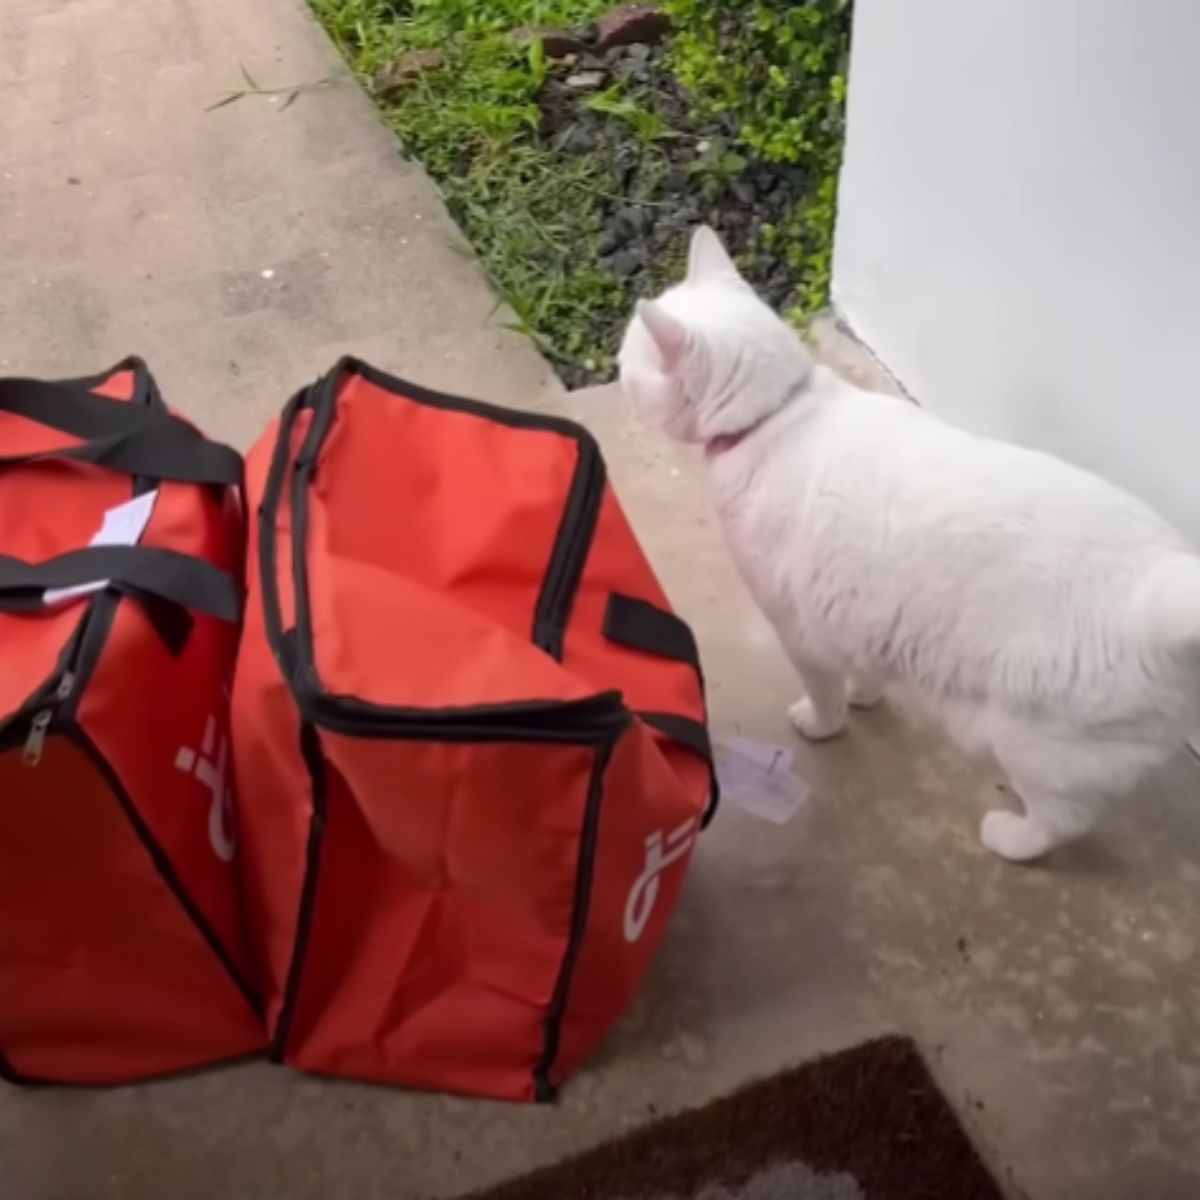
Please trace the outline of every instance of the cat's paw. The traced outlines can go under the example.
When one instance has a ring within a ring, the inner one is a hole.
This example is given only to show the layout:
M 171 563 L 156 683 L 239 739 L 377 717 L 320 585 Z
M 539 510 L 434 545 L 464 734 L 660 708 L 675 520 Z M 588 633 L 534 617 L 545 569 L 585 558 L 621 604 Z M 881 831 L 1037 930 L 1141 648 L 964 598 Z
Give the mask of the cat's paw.
M 982 822 L 980 835 L 983 845 L 992 852 L 1011 862 L 1028 862 L 1039 857 L 1052 847 L 1055 840 L 1050 830 L 1044 825 L 1030 818 L 1005 810 L 997 810 L 987 813 Z
M 836 721 L 817 712 L 810 699 L 805 697 L 789 708 L 789 718 L 794 728 L 805 738 L 812 741 L 822 741 L 835 737 L 842 732 L 845 726 L 845 717 L 843 713 Z

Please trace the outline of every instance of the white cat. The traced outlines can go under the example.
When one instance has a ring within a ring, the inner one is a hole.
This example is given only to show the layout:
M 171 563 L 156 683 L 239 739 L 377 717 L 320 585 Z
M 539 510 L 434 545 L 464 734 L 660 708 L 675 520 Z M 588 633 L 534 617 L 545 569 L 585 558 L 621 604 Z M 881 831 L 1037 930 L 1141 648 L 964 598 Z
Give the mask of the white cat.
M 956 430 L 904 399 L 859 390 L 813 362 L 803 342 L 752 292 L 712 231 L 701 228 L 694 237 L 686 282 L 639 306 L 620 353 L 621 384 L 643 414 L 679 441 L 704 444 L 711 486 L 732 554 L 800 676 L 806 694 L 789 713 L 796 728 L 809 739 L 831 738 L 844 729 L 848 705 L 872 706 L 890 681 L 905 680 L 929 698 L 961 743 L 994 752 L 1024 804 L 1025 815 L 993 810 L 982 820 L 982 840 L 989 849 L 1010 860 L 1030 860 L 1090 829 L 1109 798 L 1128 792 L 1200 727 L 1200 557 L 1149 507 L 1100 479 L 1050 456 Z

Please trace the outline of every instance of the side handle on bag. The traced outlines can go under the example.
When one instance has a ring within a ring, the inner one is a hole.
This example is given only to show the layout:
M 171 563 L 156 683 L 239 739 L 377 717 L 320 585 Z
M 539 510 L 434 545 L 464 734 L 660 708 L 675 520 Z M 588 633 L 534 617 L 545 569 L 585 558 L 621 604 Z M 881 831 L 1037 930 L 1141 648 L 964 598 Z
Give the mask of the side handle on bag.
M 689 626 L 678 616 L 642 600 L 612 592 L 609 598 L 605 617 L 604 634 L 609 640 L 647 654 L 671 659 L 690 665 L 699 676 L 701 672 L 697 642 Z
M 646 654 L 670 659 L 690 666 L 696 674 L 702 698 L 706 695 L 697 642 L 691 629 L 681 618 L 646 601 L 612 592 L 607 605 L 603 631 L 608 640 Z M 643 711 L 636 714 L 645 724 L 706 760 L 710 771 L 710 796 L 701 827 L 708 827 L 719 805 L 719 789 L 711 740 L 706 723 L 676 714 Z

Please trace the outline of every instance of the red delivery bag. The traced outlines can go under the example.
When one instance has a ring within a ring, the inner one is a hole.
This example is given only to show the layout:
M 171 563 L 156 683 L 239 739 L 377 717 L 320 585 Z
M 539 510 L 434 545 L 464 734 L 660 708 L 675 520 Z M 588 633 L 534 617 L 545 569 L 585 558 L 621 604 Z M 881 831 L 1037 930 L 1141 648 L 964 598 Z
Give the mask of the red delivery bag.
M 247 459 L 248 502 L 259 519 L 251 532 L 246 623 L 234 692 L 241 856 L 249 923 L 258 941 L 273 1057 L 314 1072 L 511 1100 L 548 1099 L 627 1008 L 675 907 L 698 830 L 716 802 L 702 683 L 694 638 L 668 604 L 609 486 L 598 448 L 586 431 L 568 422 L 438 395 L 348 359 L 293 401 Z
M 240 912 L 228 770 L 227 707 L 240 621 L 244 543 L 240 457 L 168 413 L 144 364 L 132 358 L 98 379 L 62 384 L 0 379 L 0 1074 L 13 1082 L 116 1084 L 185 1069 L 261 1049 L 265 1037 L 251 985 L 251 961 Z

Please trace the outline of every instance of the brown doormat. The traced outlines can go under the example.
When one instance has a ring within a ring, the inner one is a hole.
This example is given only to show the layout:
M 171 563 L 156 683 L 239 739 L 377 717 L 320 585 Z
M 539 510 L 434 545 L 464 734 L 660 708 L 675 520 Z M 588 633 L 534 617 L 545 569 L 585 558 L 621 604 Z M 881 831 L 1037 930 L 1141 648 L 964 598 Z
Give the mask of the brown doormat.
M 999 1187 L 988 1173 L 910 1040 L 888 1036 L 821 1059 L 757 1083 L 699 1109 L 657 1121 L 620 1140 L 474 1196 L 471 1200 L 1003 1200 Z

